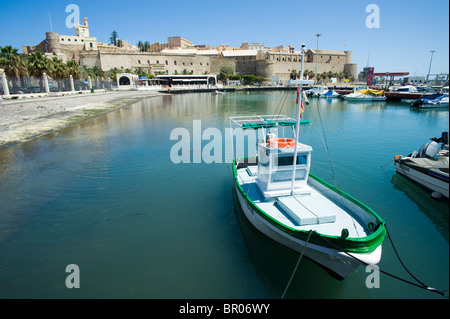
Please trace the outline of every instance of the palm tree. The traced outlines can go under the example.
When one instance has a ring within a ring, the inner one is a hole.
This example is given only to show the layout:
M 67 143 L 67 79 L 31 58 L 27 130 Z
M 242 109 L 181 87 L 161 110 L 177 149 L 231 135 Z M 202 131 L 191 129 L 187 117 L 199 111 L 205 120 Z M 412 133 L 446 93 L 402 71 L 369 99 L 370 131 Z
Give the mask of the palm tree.
M 317 76 L 317 80 L 316 78 L 317 82 L 321 80 L 322 78 L 322 74 L 318 73 Z
M 28 73 L 26 60 L 24 59 L 22 55 L 18 54 L 18 49 L 12 48 L 12 46 L 5 46 L 4 48 L 0 47 L 0 68 L 4 69 L 5 73 L 10 81 L 12 85 L 14 91 L 18 92 L 17 77 L 20 77 L 21 82 L 23 87 L 23 77 Z
M 66 67 L 67 65 L 67 70 L 69 75 L 72 75 L 73 79 L 77 79 L 77 80 L 81 79 L 81 73 L 82 73 L 81 69 L 79 65 L 76 61 L 72 60 L 68 61 L 67 60 Z
M 147 41 L 145 41 L 143 45 L 143 51 L 148 52 L 150 51 L 150 47 L 151 47 L 150 43 Z
M 137 47 L 138 47 L 140 52 L 143 52 L 144 50 L 144 45 L 142 41 L 139 41 L 137 45 Z
M 332 71 L 328 71 L 327 74 L 328 82 L 331 82 L 331 78 L 335 77 L 334 76 L 334 73 Z
M 63 83 L 63 79 L 66 79 L 68 76 L 68 69 L 66 64 L 62 62 L 63 61 L 57 58 L 58 57 L 53 57 L 50 64 L 49 69 L 49 75 L 58 82 L 58 88 L 60 92 L 62 89 Z
M 338 71 L 337 76 L 339 83 L 341 82 L 344 77 L 344 73 L 343 72 L 339 72 Z
M 326 80 L 328 76 L 328 73 L 324 71 L 322 74 L 322 78 L 324 81 L 323 85 L 324 84 L 327 83 Z
M 112 81 L 116 81 L 117 79 L 117 74 L 122 71 L 116 67 L 115 67 L 109 70 L 109 77 Z
M 91 68 L 92 70 L 92 74 L 93 72 L 94 77 L 104 77 L 104 73 L 102 69 L 97 66 L 95 66 Z
M 298 76 L 297 70 L 293 69 L 292 71 L 291 69 L 290 78 L 291 79 L 296 80 Z
M 220 68 L 220 72 L 217 77 L 218 79 L 223 81 L 223 83 L 228 83 L 228 79 L 234 74 L 234 69 L 230 66 L 223 66 Z
M 42 91 L 44 90 L 43 79 L 43 74 L 47 72 L 49 72 L 50 66 L 50 60 L 45 57 L 41 52 L 37 51 L 30 54 L 28 58 L 28 72 L 30 76 L 35 76 L 33 77 L 39 78 L 39 82 L 41 90 Z
M 115 45 L 113 46 L 117 46 L 118 34 L 115 30 L 111 33 L 111 37 L 109 38 L 110 42 L 110 44 Z

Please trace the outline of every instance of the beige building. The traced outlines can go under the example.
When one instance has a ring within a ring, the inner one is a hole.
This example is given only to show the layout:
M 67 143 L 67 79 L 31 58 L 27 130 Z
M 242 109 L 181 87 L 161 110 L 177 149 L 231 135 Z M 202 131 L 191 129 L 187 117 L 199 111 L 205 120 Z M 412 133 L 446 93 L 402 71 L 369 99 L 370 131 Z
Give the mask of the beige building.
M 295 47 L 282 45 L 270 50 L 264 47 L 264 43 L 242 43 L 241 48 L 235 48 L 222 44 L 215 49 L 206 45 L 196 46 L 191 42 L 180 36 L 168 38 L 168 44 L 155 43 L 151 45 L 150 52 L 140 52 L 139 48 L 124 41 L 123 46 L 119 47 L 109 44 L 97 42 L 95 37 L 90 36 L 87 18 L 83 18 L 83 25 L 75 26 L 75 36 L 68 36 L 50 32 L 46 33 L 46 39 L 37 45 L 23 47 L 23 53 L 28 54 L 35 51 L 46 53 L 49 57 L 56 56 L 65 61 L 73 59 L 83 65 L 90 67 L 96 66 L 107 72 L 113 68 L 136 69 L 141 69 L 150 74 L 164 74 L 169 75 L 186 73 L 199 74 L 218 74 L 222 66 L 231 66 L 237 75 L 257 75 L 265 77 L 269 82 L 274 75 L 283 81 L 288 81 L 293 70 L 300 71 L 302 56 L 300 52 L 295 51 Z M 348 72 L 357 79 L 357 65 L 352 63 L 352 51 L 322 50 L 309 49 L 305 53 L 304 70 L 315 71 L 317 59 L 317 73 L 329 72 Z
M 168 48 L 171 49 L 181 48 L 182 49 L 192 48 L 194 46 L 193 43 L 187 40 L 180 36 L 176 36 L 178 37 L 169 37 L 168 40 Z

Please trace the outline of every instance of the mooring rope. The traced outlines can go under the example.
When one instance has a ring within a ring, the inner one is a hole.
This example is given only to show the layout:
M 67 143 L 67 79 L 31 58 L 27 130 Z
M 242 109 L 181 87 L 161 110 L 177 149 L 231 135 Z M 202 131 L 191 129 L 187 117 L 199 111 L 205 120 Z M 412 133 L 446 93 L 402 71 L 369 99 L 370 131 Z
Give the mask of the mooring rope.
M 401 260 L 395 248 L 394 244 L 387 228 L 387 226 L 385 226 L 390 241 L 394 249 L 396 255 L 403 267 L 419 284 L 413 282 L 402 278 L 393 274 L 387 272 L 379 268 L 378 268 L 380 272 L 393 278 L 404 282 L 411 285 L 433 292 L 440 294 L 440 295 L 448 298 L 445 293 L 445 292 L 449 290 L 445 290 L 441 291 L 424 284 L 423 282 L 419 280 L 409 271 Z M 314 234 L 323 240 L 346 254 L 364 265 L 372 267 L 374 266 L 364 262 L 354 256 L 350 254 L 340 247 L 315 231 L 313 231 Z
M 281 299 L 284 299 L 286 293 L 290 285 L 295 274 L 303 256 L 305 249 L 309 241 L 311 235 L 313 231 L 311 230 L 310 230 L 306 241 L 296 265 L 292 273 L 289 281 L 281 297 Z

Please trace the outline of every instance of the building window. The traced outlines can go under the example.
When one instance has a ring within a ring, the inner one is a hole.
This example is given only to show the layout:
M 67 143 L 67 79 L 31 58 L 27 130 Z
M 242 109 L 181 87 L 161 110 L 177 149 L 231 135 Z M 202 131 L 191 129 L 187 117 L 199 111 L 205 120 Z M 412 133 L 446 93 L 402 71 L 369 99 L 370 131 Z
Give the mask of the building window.
M 141 64 L 141 60 L 138 60 L 138 64 Z
M 90 46 L 92 49 L 93 47 L 93 43 L 91 41 Z
M 202 62 L 200 62 L 200 66 L 202 66 Z
M 207 63 L 207 66 L 209 66 L 209 63 Z
M 63 37 L 62 39 L 61 37 L 61 41 L 64 41 Z
M 156 64 L 159 64 L 159 60 L 158 61 L 157 59 Z
M 68 39 L 68 41 L 71 41 L 71 39 Z
M 177 65 L 177 63 L 178 62 L 174 61 L 174 65 Z
M 182 64 L 184 67 L 185 63 L 185 62 L 183 62 Z
M 168 61 L 166 59 L 165 64 L 168 65 Z
M 77 39 L 74 39 L 75 42 L 77 42 Z
M 150 60 L 146 61 L 149 63 L 147 64 L 150 64 Z
M 190 65 L 193 65 L 193 62 L 191 62 Z

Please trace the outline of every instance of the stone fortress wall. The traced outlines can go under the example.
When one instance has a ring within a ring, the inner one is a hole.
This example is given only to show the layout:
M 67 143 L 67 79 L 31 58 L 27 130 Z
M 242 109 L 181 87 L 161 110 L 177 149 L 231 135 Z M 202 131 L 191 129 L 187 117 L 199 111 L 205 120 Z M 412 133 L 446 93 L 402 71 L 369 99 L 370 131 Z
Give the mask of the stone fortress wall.
M 268 81 L 275 76 L 284 81 L 289 80 L 292 70 L 301 71 L 301 53 L 295 51 L 293 46 L 280 46 L 269 51 L 261 43 L 257 50 L 248 51 L 255 47 L 247 43 L 242 45 L 240 50 L 232 50 L 233 54 L 222 54 L 226 51 L 209 50 L 209 52 L 193 49 L 191 42 L 181 37 L 169 37 L 168 49 L 157 52 L 142 52 L 136 47 L 125 42 L 123 47 L 118 47 L 108 44 L 97 42 L 96 38 L 90 36 L 87 18 L 83 18 L 83 25 L 75 26 L 75 36 L 60 35 L 53 32 L 47 32 L 45 40 L 35 46 L 23 46 L 23 53 L 28 54 L 35 51 L 43 52 L 50 58 L 55 56 L 65 61 L 74 60 L 85 66 L 92 67 L 96 66 L 107 72 L 113 68 L 135 69 L 140 68 L 149 74 L 180 74 L 185 70 L 194 74 L 218 74 L 223 65 L 232 67 L 237 75 L 251 74 L 264 77 Z M 352 63 L 352 51 L 323 50 L 307 49 L 305 53 L 304 70 L 316 71 L 316 56 L 318 60 L 317 67 L 317 73 L 330 72 L 348 72 L 357 79 L 357 65 Z

